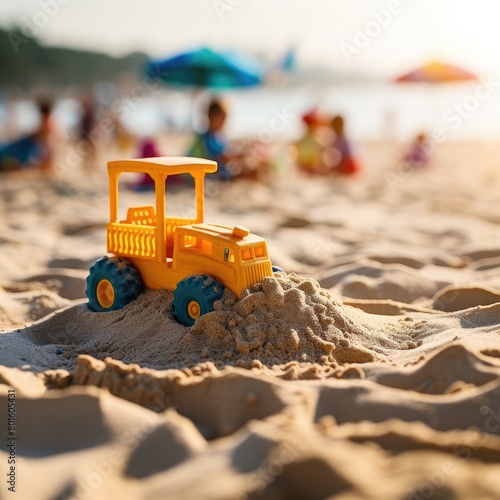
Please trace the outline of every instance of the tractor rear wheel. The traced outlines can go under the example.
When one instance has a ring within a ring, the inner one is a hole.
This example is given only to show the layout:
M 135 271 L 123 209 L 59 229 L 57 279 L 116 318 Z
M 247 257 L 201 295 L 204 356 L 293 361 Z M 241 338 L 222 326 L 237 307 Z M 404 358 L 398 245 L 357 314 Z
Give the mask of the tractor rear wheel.
M 198 317 L 214 310 L 214 302 L 221 298 L 224 291 L 224 286 L 216 280 L 205 274 L 188 276 L 179 282 L 174 293 L 174 298 L 172 303 L 173 317 L 180 323 L 186 326 L 192 326 Z
M 139 274 L 126 260 L 116 257 L 105 257 L 98 260 L 90 269 L 90 273 L 87 279 L 87 286 L 86 293 L 89 300 L 88 306 L 92 311 L 101 312 L 117 310 L 123 308 L 140 294 L 143 288 Z

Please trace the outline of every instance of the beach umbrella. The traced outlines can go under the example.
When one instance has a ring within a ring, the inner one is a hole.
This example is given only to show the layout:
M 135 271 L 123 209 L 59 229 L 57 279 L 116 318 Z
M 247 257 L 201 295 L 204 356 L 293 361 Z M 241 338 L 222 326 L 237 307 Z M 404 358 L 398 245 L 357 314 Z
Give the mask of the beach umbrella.
M 146 67 L 146 74 L 170 87 L 192 88 L 191 112 L 192 127 L 196 129 L 195 110 L 195 99 L 201 95 L 204 90 L 218 91 L 239 88 L 245 88 L 257 86 L 262 82 L 263 70 L 259 63 L 242 54 L 234 52 L 217 52 L 208 48 L 200 48 L 178 54 L 162 60 L 149 61 Z
M 412 71 L 397 78 L 396 81 L 403 83 L 411 82 L 434 83 L 439 83 L 454 82 L 476 80 L 476 76 L 470 72 L 462 68 L 438 61 L 432 61 Z
M 398 77 L 395 82 L 405 84 L 420 84 L 421 90 L 424 93 L 422 97 L 423 110 L 426 110 L 427 117 L 425 121 L 425 128 L 432 127 L 436 122 L 438 116 L 442 116 L 442 110 L 431 97 L 435 94 L 437 90 L 442 88 L 445 93 L 449 96 L 450 91 L 446 84 L 464 83 L 473 81 L 478 79 L 475 75 L 467 70 L 460 67 L 439 61 L 431 61 L 424 65 Z M 413 100 L 416 95 L 412 95 Z
M 170 86 L 194 87 L 198 89 L 225 90 L 234 88 L 251 87 L 261 84 L 263 72 L 261 66 L 255 61 L 241 54 L 234 52 L 217 52 L 207 48 L 201 48 L 195 50 L 184 52 L 169 58 L 157 61 L 150 61 L 146 68 L 146 74 L 151 77 L 157 79 Z

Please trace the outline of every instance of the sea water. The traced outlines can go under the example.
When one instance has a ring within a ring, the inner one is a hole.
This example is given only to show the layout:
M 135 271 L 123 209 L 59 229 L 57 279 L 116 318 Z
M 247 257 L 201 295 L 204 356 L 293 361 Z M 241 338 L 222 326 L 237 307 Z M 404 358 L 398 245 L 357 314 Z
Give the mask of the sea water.
M 304 85 L 294 87 L 266 86 L 248 90 L 237 90 L 224 93 L 230 110 L 226 129 L 227 135 L 232 138 L 252 137 L 264 140 L 293 140 L 301 134 L 301 115 L 315 106 L 329 115 L 341 114 L 345 117 L 348 133 L 355 140 L 384 140 L 409 141 L 419 132 L 440 133 L 444 140 L 494 140 L 500 138 L 500 121 L 496 112 L 500 107 L 500 93 L 491 83 L 479 81 L 453 84 L 400 84 L 383 82 Z M 203 127 L 202 111 L 210 95 L 206 92 L 160 89 L 139 99 L 130 94 L 117 95 L 107 104 L 115 109 L 115 114 L 130 132 L 140 137 L 152 135 L 171 130 L 187 130 Z M 35 128 L 37 123 L 37 114 L 33 103 L 27 100 L 19 100 L 13 103 L 0 105 L 0 133 L 5 137 L 6 131 L 23 133 Z M 70 135 L 76 133 L 78 121 L 78 103 L 71 99 L 61 99 L 56 105 L 55 118 L 59 126 Z

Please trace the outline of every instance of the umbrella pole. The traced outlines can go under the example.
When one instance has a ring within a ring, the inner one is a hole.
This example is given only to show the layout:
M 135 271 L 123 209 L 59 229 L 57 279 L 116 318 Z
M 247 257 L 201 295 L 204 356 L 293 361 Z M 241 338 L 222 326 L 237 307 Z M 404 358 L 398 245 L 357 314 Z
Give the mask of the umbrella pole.
M 205 118 L 201 112 L 202 108 L 202 104 L 204 104 L 204 96 L 210 94 L 206 90 L 200 87 L 194 87 L 191 96 L 191 124 L 192 130 L 196 133 L 202 133 L 205 125 L 200 122 Z
M 192 90 L 191 95 L 190 113 L 191 113 L 190 119 L 191 128 L 194 133 L 199 132 L 196 125 L 197 125 L 196 120 L 196 99 L 198 91 L 198 88 L 194 87 Z

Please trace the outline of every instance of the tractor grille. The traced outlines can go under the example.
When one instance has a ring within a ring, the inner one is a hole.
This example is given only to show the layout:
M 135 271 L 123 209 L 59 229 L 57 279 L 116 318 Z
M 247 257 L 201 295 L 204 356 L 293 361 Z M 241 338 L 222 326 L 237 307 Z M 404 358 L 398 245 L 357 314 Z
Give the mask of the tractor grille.
M 247 288 L 257 283 L 261 282 L 264 277 L 272 275 L 272 267 L 270 261 L 255 263 L 244 267 L 246 285 L 245 287 Z

